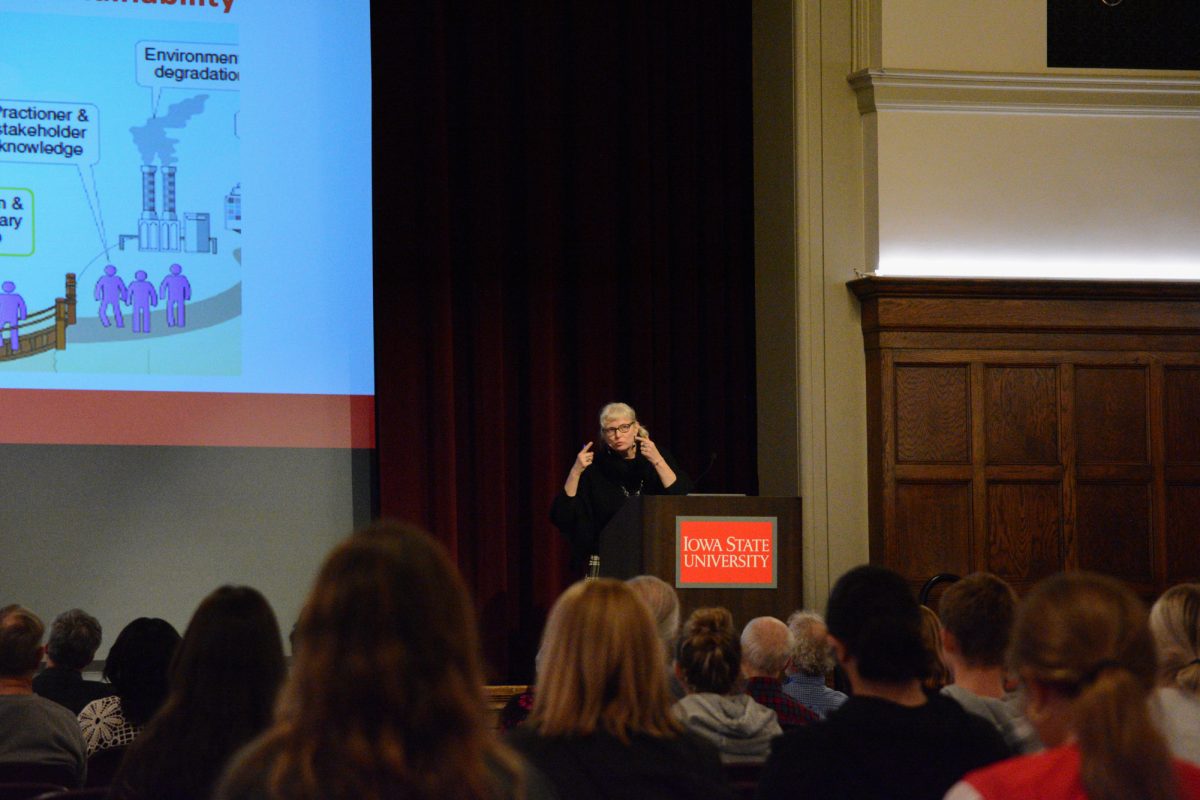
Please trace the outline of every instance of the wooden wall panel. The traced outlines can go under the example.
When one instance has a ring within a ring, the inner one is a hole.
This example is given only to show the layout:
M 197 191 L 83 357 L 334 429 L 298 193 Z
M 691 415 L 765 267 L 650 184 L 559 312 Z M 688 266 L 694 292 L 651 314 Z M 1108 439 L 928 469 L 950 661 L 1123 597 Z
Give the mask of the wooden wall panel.
M 1075 370 L 1075 390 L 1077 458 L 1079 464 L 1148 464 L 1147 437 L 1147 370 L 1139 367 L 1080 367 Z
M 970 463 L 968 371 L 965 366 L 897 365 L 895 371 L 896 463 Z
M 992 572 L 1014 583 L 1028 584 L 1061 569 L 1063 557 L 1062 536 L 1062 487 L 1056 483 L 1017 483 L 997 482 L 988 486 L 988 508 L 987 521 L 988 545 L 986 562 L 974 565 Z
M 971 564 L 969 538 L 971 527 L 971 487 L 969 482 L 938 483 L 897 482 L 896 489 L 895 534 L 890 541 L 888 562 L 907 576 L 931 575 L 944 571 L 963 573 Z
M 1170 485 L 1166 487 L 1166 539 L 1167 584 L 1200 580 L 1200 483 Z
M 1011 367 L 993 366 L 986 369 L 985 402 L 986 458 L 989 465 L 1059 464 L 1059 438 L 1057 373 L 1053 366 L 1027 367 Z
M 1149 584 L 1153 582 L 1151 569 L 1152 557 L 1150 535 L 1151 487 L 1147 485 L 1080 482 L 1077 491 L 1077 501 L 1079 564 L 1080 568 L 1107 573 L 1136 583 Z
M 849 284 L 862 303 L 867 370 L 872 561 L 894 567 L 916 585 L 938 572 L 990 569 L 1022 589 L 1055 570 L 1075 568 L 1093 569 L 1122 577 L 1148 596 L 1178 581 L 1200 579 L 1200 282 L 1132 282 L 885 278 L 869 277 Z
M 1200 464 L 1200 369 L 1188 368 L 1169 368 L 1164 370 L 1164 420 L 1166 447 L 1167 464 Z

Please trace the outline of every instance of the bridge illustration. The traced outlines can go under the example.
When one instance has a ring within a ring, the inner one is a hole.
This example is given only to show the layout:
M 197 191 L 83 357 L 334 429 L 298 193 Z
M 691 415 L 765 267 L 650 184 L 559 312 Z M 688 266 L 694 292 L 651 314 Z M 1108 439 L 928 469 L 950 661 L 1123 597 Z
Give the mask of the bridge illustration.
M 65 350 L 67 346 L 67 328 L 76 323 L 76 275 L 68 272 L 65 277 L 65 297 L 56 298 L 52 306 L 28 314 L 13 331 L 4 328 L 4 339 L 0 343 L 0 362 L 33 356 L 52 349 Z M 18 330 L 20 338 L 20 350 L 12 351 L 12 339 Z

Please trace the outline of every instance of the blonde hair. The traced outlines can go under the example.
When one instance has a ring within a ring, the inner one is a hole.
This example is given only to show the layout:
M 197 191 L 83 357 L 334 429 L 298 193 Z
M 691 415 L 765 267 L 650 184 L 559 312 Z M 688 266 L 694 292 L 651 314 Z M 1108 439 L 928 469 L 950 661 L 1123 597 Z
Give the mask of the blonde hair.
M 929 691 L 937 691 L 951 682 L 949 671 L 945 664 L 940 632 L 941 626 L 940 620 L 937 614 L 927 606 L 920 605 L 921 626 L 920 630 L 922 642 L 927 656 L 926 676 L 922 680 L 923 687 Z
M 723 695 L 732 692 L 737 686 L 740 678 L 741 650 L 740 638 L 734 628 L 731 612 L 724 608 L 699 608 L 691 614 L 685 624 L 680 638 L 677 660 L 689 689 L 698 692 L 709 692 Z
M 1151 608 L 1149 623 L 1157 648 L 1160 682 L 1180 688 L 1194 695 L 1200 695 L 1200 584 L 1191 583 L 1177 585 L 1167 590 Z
M 1071 725 L 1081 753 L 1081 780 L 1089 800 L 1119 800 L 1136 796 L 1144 800 L 1166 800 L 1176 797 L 1175 773 L 1167 746 L 1151 720 L 1147 700 L 1155 682 L 1156 662 L 1145 607 L 1132 591 L 1114 579 L 1091 573 L 1072 573 L 1051 577 L 1036 585 L 1019 612 L 1010 652 L 1010 664 L 1027 680 L 1032 679 L 1071 700 Z
M 628 418 L 630 422 L 638 424 L 640 438 L 649 438 L 649 430 L 638 422 L 635 410 L 627 404 L 622 402 L 610 402 L 601 409 L 599 415 L 599 426 L 603 435 L 603 429 L 609 421 L 618 418 Z
M 542 736 L 588 735 L 603 730 L 627 744 L 634 733 L 661 737 L 678 735 L 682 729 L 670 712 L 671 701 L 659 641 L 649 610 L 628 586 L 616 579 L 596 579 L 578 582 L 567 589 L 552 608 L 544 632 L 539 656 L 537 689 L 529 721 Z

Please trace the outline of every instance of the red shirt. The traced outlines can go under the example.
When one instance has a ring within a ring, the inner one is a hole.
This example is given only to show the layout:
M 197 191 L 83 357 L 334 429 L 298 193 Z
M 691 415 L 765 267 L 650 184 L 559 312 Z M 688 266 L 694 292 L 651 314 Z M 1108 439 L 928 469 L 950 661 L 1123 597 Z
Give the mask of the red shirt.
M 968 774 L 963 780 L 987 800 L 1088 800 L 1080 778 L 1080 755 L 1077 745 L 1067 745 L 1035 754 L 1006 760 Z M 1174 763 L 1179 782 L 1180 800 L 1200 800 L 1200 768 L 1176 758 Z

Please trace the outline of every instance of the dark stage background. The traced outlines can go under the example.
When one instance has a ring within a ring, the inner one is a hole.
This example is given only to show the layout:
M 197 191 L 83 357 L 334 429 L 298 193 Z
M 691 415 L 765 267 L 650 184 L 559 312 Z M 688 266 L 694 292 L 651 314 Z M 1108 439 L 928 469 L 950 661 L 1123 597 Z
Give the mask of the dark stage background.
M 757 493 L 753 292 L 750 5 L 745 2 L 636 2 L 522 3 L 374 3 L 377 395 L 380 512 L 425 526 L 450 547 L 477 598 L 492 681 L 531 679 L 533 655 L 548 606 L 569 582 L 565 548 L 546 513 L 578 449 L 596 434 L 596 411 L 609 399 L 629 401 L 658 443 L 672 451 L 704 492 Z

